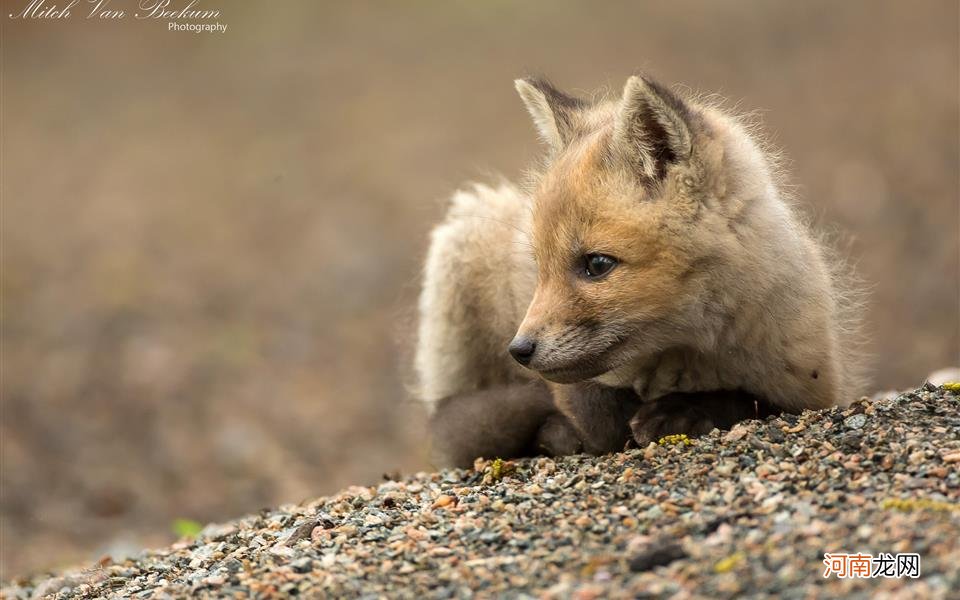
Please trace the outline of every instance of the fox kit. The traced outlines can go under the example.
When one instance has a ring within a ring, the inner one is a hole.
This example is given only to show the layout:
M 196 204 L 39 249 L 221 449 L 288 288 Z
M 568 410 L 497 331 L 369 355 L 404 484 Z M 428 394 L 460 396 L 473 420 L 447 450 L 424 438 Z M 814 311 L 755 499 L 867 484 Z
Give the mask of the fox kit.
M 778 180 L 774 160 L 739 120 L 708 104 L 685 99 L 645 77 L 630 77 L 619 99 L 589 101 L 568 96 L 541 80 L 516 80 L 516 87 L 549 151 L 523 188 L 504 182 L 494 187 L 476 185 L 455 194 L 445 221 L 433 230 L 419 305 L 418 345 L 415 360 L 419 396 L 430 408 L 434 446 L 444 464 L 467 465 L 476 457 L 616 451 L 631 441 L 643 445 L 667 433 L 699 434 L 768 412 L 824 408 L 852 399 L 859 382 L 850 339 L 851 312 L 822 249 L 790 208 Z

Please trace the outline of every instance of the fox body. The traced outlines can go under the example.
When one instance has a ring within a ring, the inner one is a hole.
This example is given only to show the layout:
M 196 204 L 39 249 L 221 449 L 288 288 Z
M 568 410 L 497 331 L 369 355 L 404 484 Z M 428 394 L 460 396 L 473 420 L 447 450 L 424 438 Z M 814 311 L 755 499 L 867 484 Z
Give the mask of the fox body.
M 860 382 L 852 336 L 855 310 L 840 289 L 824 248 L 793 211 L 782 188 L 775 158 L 740 120 L 712 105 L 681 97 L 645 77 L 631 77 L 620 97 L 589 102 L 566 95 L 541 80 L 518 80 L 515 85 L 549 151 L 525 184 L 476 185 L 455 194 L 445 220 L 434 229 L 425 266 L 416 357 L 417 394 L 431 408 L 435 441 L 444 463 L 466 464 L 476 456 L 616 450 L 632 439 L 643 444 L 664 433 L 699 433 L 758 414 L 758 406 L 775 412 L 822 408 L 851 400 Z

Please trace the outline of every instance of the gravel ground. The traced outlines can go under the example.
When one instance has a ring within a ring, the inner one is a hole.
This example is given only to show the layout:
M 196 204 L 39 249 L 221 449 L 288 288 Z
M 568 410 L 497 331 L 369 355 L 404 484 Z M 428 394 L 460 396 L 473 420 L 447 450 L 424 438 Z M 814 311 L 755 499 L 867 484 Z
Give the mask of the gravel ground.
M 205 528 L 197 537 L 117 563 L 107 558 L 85 570 L 12 582 L 3 589 L 4 597 L 118 597 L 151 598 L 194 596 L 466 597 L 471 595 L 550 598 L 779 596 L 791 598 L 843 595 L 849 597 L 955 597 L 960 589 L 960 407 L 955 384 L 939 388 L 929 385 L 918 390 L 845 408 L 751 422 L 692 441 L 677 437 L 647 448 L 603 457 L 542 458 L 512 462 L 479 461 L 474 469 L 423 474 L 373 487 L 354 487 L 336 495 Z M 922 562 L 920 578 L 824 578 L 824 553 L 919 553 Z

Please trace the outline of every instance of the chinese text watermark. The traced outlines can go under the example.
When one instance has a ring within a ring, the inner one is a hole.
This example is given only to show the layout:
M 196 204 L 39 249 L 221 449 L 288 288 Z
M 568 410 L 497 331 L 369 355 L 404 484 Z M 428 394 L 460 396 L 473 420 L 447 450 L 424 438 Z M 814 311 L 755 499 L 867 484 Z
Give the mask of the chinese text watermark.
M 899 553 L 895 555 L 888 553 L 880 553 L 876 556 L 859 552 L 854 554 L 842 553 L 828 553 L 824 555 L 823 563 L 826 567 L 823 573 L 824 579 L 834 574 L 839 578 L 919 578 L 921 573 L 920 555 L 915 553 Z

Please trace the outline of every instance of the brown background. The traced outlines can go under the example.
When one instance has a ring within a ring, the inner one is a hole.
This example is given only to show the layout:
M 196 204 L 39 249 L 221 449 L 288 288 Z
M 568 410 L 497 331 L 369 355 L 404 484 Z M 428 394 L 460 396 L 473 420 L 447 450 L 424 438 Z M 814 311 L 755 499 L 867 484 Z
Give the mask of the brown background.
M 669 83 L 724 94 L 747 109 L 763 109 L 766 128 L 792 159 L 795 179 L 818 219 L 848 236 L 844 248 L 873 290 L 868 316 L 876 388 L 912 386 L 935 368 L 958 363 L 958 2 L 507 3 L 501 2 L 386 3 L 238 2 L 202 0 L 200 7 L 221 9 L 227 34 L 168 33 L 166 22 L 11 22 L 5 14 L 27 0 L 3 0 L 2 430 L 2 577 L 168 541 L 173 518 L 226 519 L 264 506 L 326 493 L 348 484 L 375 482 L 384 471 L 426 469 L 421 413 L 406 398 L 402 365 L 427 231 L 442 213 L 444 198 L 462 181 L 495 173 L 516 177 L 539 149 L 511 81 L 524 73 L 544 73 L 569 90 L 618 89 L 629 74 L 642 69 Z M 132 9 L 132 0 L 114 0 L 113 6 Z

